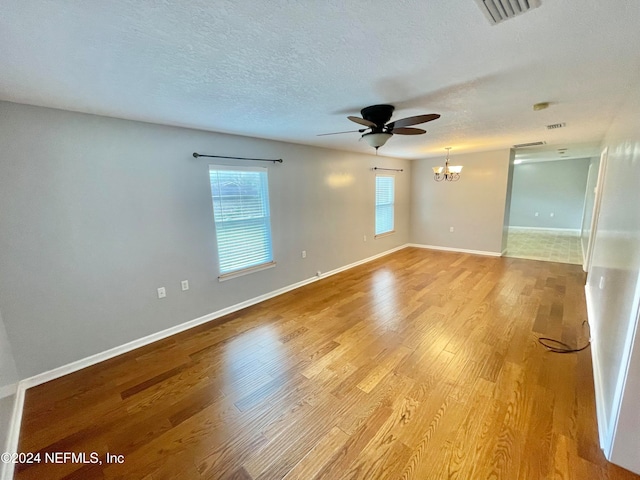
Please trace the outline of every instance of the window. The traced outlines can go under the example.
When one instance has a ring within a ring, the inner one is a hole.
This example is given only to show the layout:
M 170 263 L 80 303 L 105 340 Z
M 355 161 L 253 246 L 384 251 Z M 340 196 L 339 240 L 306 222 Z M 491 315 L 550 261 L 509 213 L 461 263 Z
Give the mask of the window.
M 275 265 L 273 261 L 268 194 L 268 182 L 267 169 L 259 167 L 234 167 L 210 165 L 209 169 L 220 272 L 220 280 L 258 269 L 269 267 Z
M 377 236 L 394 232 L 394 189 L 395 177 L 388 175 L 376 175 L 375 212 L 375 235 Z

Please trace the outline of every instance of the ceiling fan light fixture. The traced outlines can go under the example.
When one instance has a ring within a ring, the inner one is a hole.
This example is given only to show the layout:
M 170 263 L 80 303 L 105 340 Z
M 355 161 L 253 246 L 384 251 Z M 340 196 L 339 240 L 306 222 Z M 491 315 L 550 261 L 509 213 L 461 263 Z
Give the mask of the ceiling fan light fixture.
M 382 146 L 393 136 L 391 133 L 383 132 L 377 133 L 365 133 L 362 137 L 371 147 L 378 148 Z

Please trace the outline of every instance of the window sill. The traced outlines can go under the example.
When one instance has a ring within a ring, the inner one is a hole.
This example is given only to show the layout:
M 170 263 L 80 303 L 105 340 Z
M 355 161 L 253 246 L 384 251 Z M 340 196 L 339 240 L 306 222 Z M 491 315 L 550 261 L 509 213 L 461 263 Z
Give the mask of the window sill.
M 276 266 L 276 262 L 271 262 L 259 265 L 228 273 L 219 276 L 218 279 L 221 282 L 238 277 L 242 276 L 259 271 L 268 269 Z
M 393 231 L 386 232 L 376 235 L 374 235 L 374 239 L 377 239 L 381 238 L 395 234 L 395 230 L 391 230 Z

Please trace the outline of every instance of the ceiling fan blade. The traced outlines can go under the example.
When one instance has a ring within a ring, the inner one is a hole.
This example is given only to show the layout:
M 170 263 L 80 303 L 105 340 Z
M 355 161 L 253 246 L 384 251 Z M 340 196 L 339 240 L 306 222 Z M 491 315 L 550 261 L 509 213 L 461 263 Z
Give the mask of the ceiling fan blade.
M 366 131 L 368 129 L 360 129 L 358 130 L 350 131 L 346 131 L 329 133 L 319 134 L 315 136 L 325 136 L 341 134 L 350 133 L 362 133 Z
M 348 116 L 347 118 L 352 121 L 359 124 L 372 128 L 377 126 L 374 122 L 367 120 L 366 119 L 354 116 Z
M 438 119 L 441 116 L 438 114 L 426 114 L 422 115 L 404 118 L 391 123 L 387 124 L 387 127 L 394 129 L 397 127 L 404 127 L 424 123 Z
M 426 130 L 418 128 L 408 127 L 398 127 L 400 128 L 395 128 L 390 132 L 394 134 L 407 135 L 414 135 L 425 134 Z

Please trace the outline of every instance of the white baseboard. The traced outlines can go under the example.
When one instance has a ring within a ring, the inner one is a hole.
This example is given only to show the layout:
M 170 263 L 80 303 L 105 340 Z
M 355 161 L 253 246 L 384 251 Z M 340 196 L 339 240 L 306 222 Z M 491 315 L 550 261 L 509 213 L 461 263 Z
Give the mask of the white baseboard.
M 312 277 L 290 285 L 222 309 L 203 316 L 169 328 L 93 355 L 22 380 L 19 385 L 26 389 L 39 385 L 96 364 L 179 333 L 245 308 L 267 300 L 316 281 L 354 267 L 374 260 L 405 248 L 407 244 L 397 247 L 347 265 L 335 269 L 317 276 Z
M 479 251 L 475 250 L 463 249 L 447 247 L 428 245 L 420 244 L 407 244 L 407 246 L 412 247 L 443 251 L 471 254 L 478 255 L 498 257 L 502 256 L 502 252 Z
M 16 453 L 18 449 L 20 429 L 22 418 L 24 403 L 25 388 L 21 381 L 17 386 L 12 413 L 6 440 L 6 452 L 12 453 Z M 0 462 L 0 480 L 12 480 L 14 475 L 15 464 Z
M 517 226 L 509 226 L 508 229 L 511 230 L 517 230 L 536 231 L 563 232 L 580 233 L 581 231 L 580 229 L 562 228 L 533 227 Z
M 592 328 L 590 341 L 591 345 L 592 366 L 594 379 L 594 385 L 596 405 L 596 413 L 598 430 L 600 446 L 603 451 L 606 458 L 609 459 L 611 454 L 612 440 L 611 432 L 605 410 L 604 403 L 604 395 L 601 377 L 601 363 L 598 356 L 598 341 L 597 334 L 594 335 L 594 331 Z M 596 325 L 595 313 L 592 295 L 588 285 L 585 285 L 585 295 L 587 311 L 587 317 L 591 326 Z
M 410 244 L 405 244 L 383 252 L 356 262 L 343 266 L 322 274 L 319 278 L 315 276 L 306 283 L 310 283 L 324 277 L 330 276 L 352 268 L 369 262 L 385 256 L 408 247 Z

